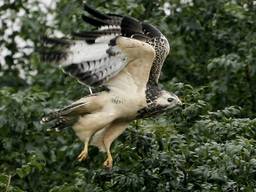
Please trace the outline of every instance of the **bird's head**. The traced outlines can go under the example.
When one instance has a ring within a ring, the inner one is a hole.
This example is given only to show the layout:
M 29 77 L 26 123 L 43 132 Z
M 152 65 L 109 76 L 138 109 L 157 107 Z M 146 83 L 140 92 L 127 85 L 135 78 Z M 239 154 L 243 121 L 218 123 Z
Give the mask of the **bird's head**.
M 159 97 L 155 100 L 156 105 L 165 109 L 165 110 L 170 109 L 176 106 L 181 105 L 182 105 L 182 103 L 180 99 L 179 100 L 178 96 L 173 93 L 163 90 L 160 93 Z
M 175 107 L 179 105 L 182 105 L 182 103 L 178 97 L 175 94 L 162 90 L 158 96 L 153 102 L 148 104 L 148 106 L 139 110 L 137 118 L 142 118 L 155 116 L 163 113 L 167 110 Z

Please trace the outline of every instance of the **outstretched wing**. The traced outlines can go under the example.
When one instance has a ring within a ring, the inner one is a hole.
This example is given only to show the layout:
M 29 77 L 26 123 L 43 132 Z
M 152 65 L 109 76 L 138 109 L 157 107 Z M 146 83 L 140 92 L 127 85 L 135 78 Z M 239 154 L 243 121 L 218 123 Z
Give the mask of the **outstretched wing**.
M 107 40 L 96 43 L 90 44 L 83 40 L 63 40 L 57 40 L 61 42 L 59 50 L 55 50 L 57 49 L 56 42 L 54 42 L 54 50 L 43 53 L 43 59 L 46 61 L 54 62 L 59 64 L 65 72 L 78 79 L 79 81 L 88 85 L 98 85 L 102 83 L 112 77 L 119 72 L 122 68 L 126 66 L 127 62 L 127 56 L 115 45 L 110 45 L 110 40 L 106 41 Z M 47 38 L 43 40 L 48 44 L 49 44 L 56 40 Z
M 65 72 L 75 77 L 84 84 L 95 86 L 105 84 L 129 64 L 130 65 L 131 61 L 144 57 L 144 55 L 133 54 L 134 50 L 141 53 L 145 47 L 147 53 L 150 45 L 155 49 L 156 57 L 153 62 L 153 66 L 148 66 L 150 71 L 150 77 L 146 76 L 147 79 L 157 82 L 161 69 L 162 64 L 169 50 L 169 46 L 168 42 L 162 34 L 154 27 L 148 24 L 140 22 L 134 18 L 111 14 L 103 14 L 86 5 L 85 5 L 84 9 L 90 16 L 83 15 L 82 17 L 84 21 L 98 28 L 96 31 L 86 31 L 73 33 L 74 39 L 63 39 L 45 38 L 44 40 L 47 50 L 43 54 L 43 60 L 58 63 L 63 68 Z M 123 43 L 130 43 L 133 42 L 136 46 L 128 49 Z M 129 38 L 129 41 L 124 38 L 125 37 Z M 160 44 L 164 42 L 164 46 Z M 151 51 L 154 56 L 155 54 Z

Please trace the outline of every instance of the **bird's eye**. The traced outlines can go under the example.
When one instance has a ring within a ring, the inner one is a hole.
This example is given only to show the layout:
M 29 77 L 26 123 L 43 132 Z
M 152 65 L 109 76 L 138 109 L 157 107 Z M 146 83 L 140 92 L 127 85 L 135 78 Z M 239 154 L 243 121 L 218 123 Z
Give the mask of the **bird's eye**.
M 169 99 L 167 99 L 169 103 L 170 101 L 170 103 L 174 101 L 174 98 L 168 98 Z

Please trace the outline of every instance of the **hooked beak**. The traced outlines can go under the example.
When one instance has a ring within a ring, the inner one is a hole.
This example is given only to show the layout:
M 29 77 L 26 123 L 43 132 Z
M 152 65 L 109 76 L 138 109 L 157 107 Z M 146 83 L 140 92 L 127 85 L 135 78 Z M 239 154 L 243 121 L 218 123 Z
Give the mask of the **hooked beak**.
M 177 105 L 178 105 L 182 106 L 183 104 L 181 100 L 177 97 Z

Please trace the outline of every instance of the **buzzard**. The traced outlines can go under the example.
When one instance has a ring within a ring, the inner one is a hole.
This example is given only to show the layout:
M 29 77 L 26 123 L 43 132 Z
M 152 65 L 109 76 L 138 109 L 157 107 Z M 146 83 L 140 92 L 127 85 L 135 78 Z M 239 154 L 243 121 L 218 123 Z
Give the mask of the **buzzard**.
M 95 27 L 95 30 L 89 31 L 76 32 L 72 34 L 72 38 L 54 38 L 44 37 L 45 52 L 41 53 L 44 61 L 58 64 L 62 68 L 64 72 L 76 78 L 82 83 L 88 86 L 97 87 L 102 87 L 102 90 L 84 97 L 64 108 L 50 113 L 42 118 L 41 123 L 54 122 L 54 128 L 61 129 L 68 126 L 72 126 L 76 134 L 84 144 L 84 148 L 78 156 L 78 160 L 81 161 L 87 158 L 89 145 L 95 145 L 102 151 L 107 153 L 107 158 L 103 165 L 108 168 L 112 168 L 113 161 L 110 150 L 111 144 L 127 127 L 131 121 L 160 114 L 169 109 L 181 104 L 180 99 L 174 94 L 161 89 L 158 82 L 162 66 L 166 57 L 169 53 L 170 47 L 167 39 L 157 28 L 145 22 L 141 22 L 134 18 L 115 14 L 104 14 L 92 8 L 85 4 L 83 9 L 88 13 L 81 18 L 87 23 Z

